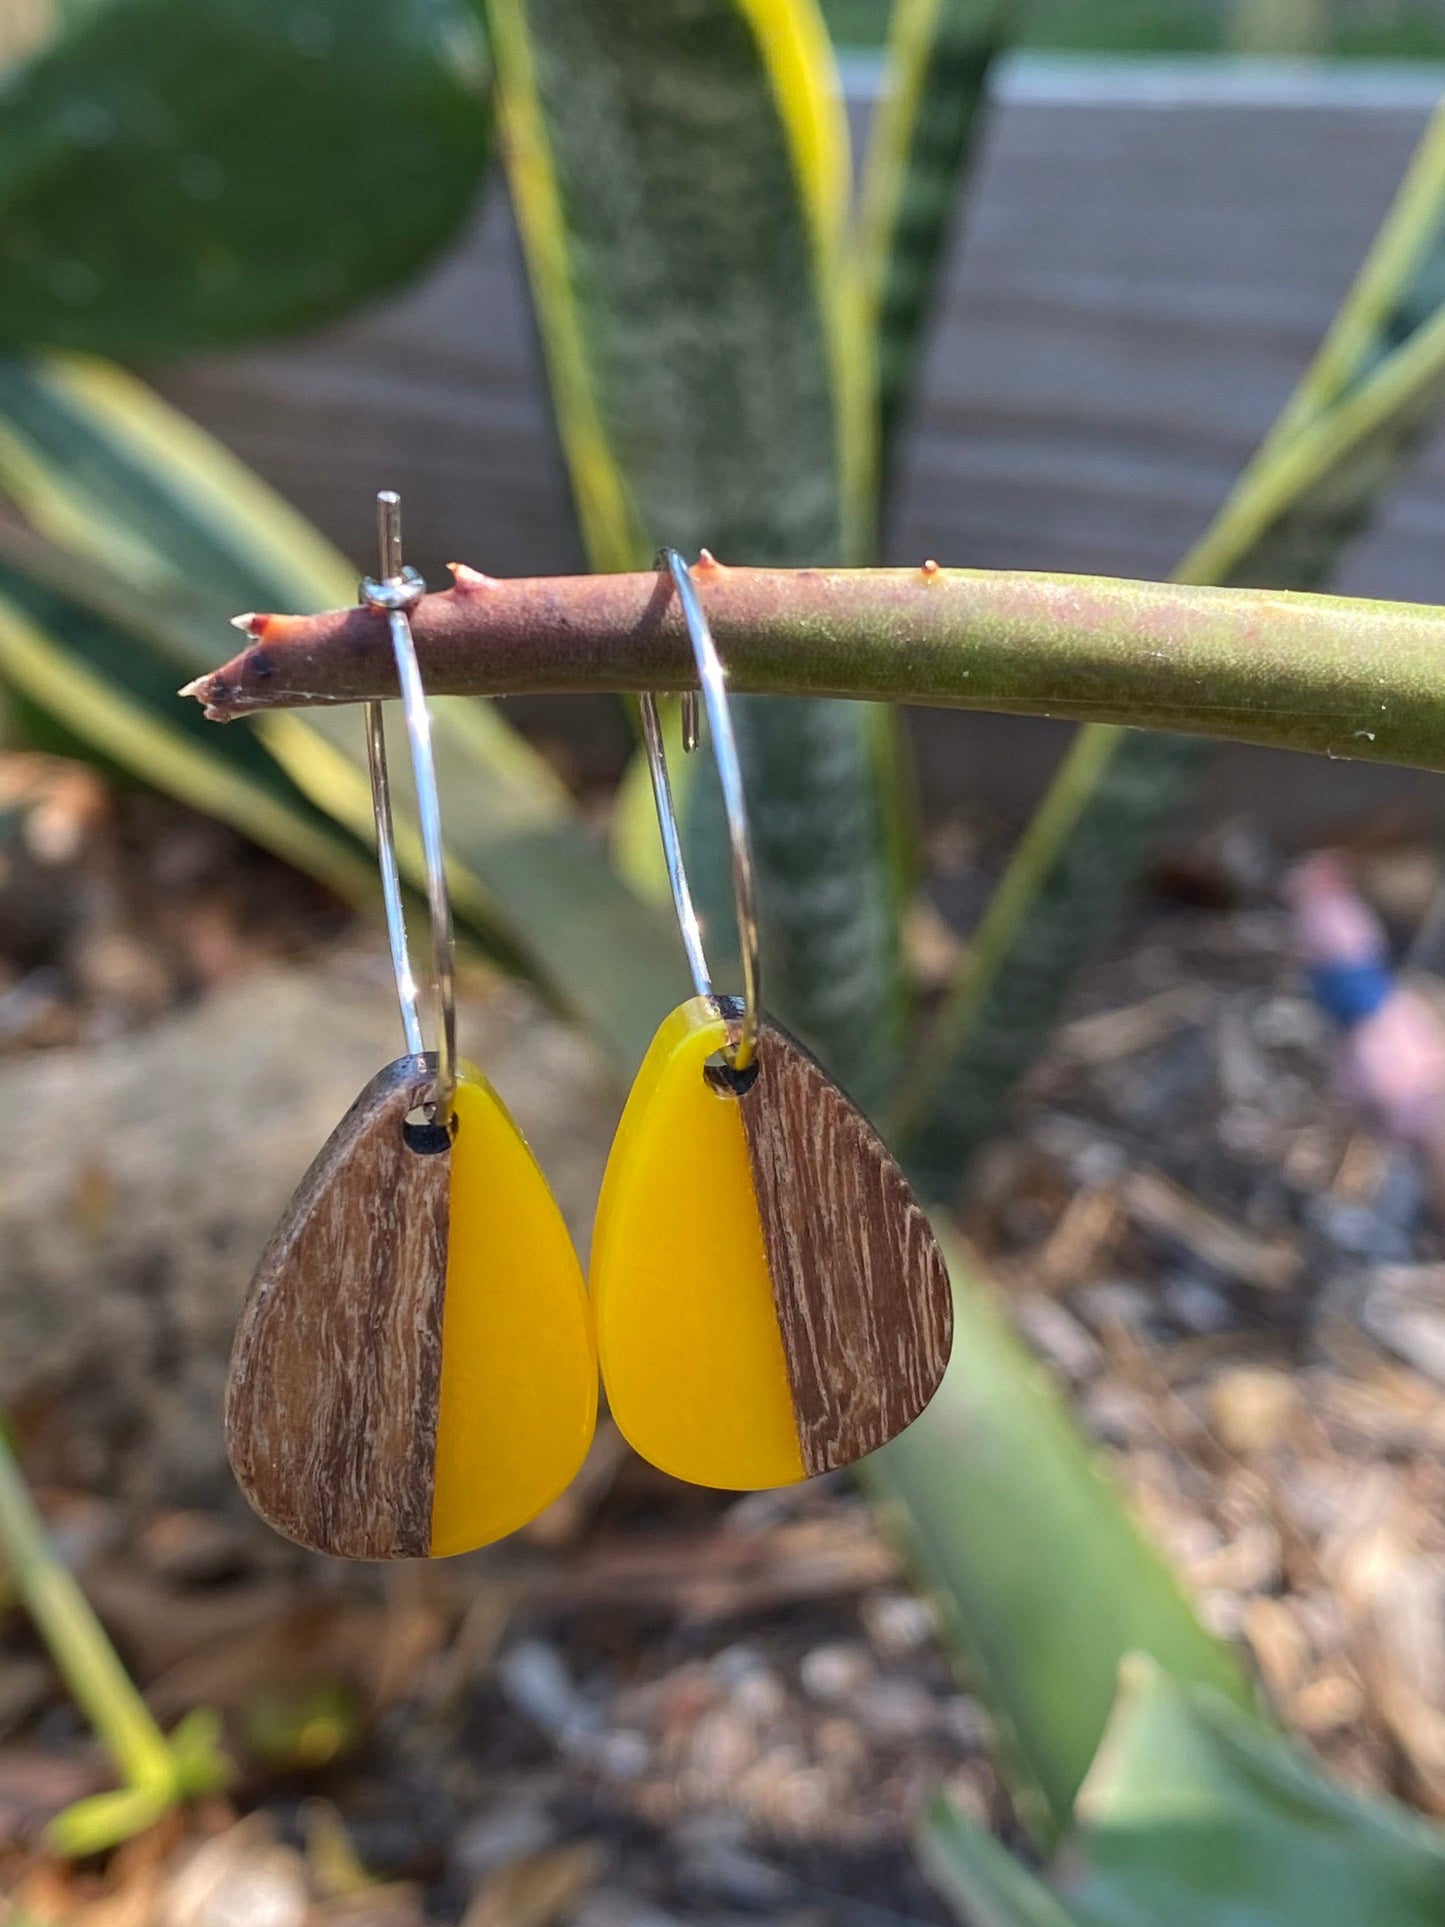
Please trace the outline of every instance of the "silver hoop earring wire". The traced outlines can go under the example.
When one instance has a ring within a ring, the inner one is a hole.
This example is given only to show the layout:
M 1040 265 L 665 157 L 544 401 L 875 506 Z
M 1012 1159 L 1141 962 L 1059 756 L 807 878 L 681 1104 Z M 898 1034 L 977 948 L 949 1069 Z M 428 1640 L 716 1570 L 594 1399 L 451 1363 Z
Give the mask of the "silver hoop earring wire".
M 726 676 L 687 565 L 675 550 L 663 548 L 657 562 L 668 569 L 682 609 L 697 668 L 700 692 L 724 800 L 744 988 L 739 1035 L 724 1054 L 731 1070 L 745 1071 L 754 1060 L 760 1021 L 760 963 L 753 866 L 742 776 L 727 695 Z M 670 887 L 696 994 L 713 1000 L 714 993 L 701 933 L 686 874 L 656 699 L 645 693 L 640 700 L 644 739 Z M 684 749 L 697 747 L 697 696 L 690 691 L 684 698 L 683 723 Z
M 358 599 L 387 617 L 411 753 L 430 919 L 437 1020 L 436 1071 L 428 1101 L 433 1126 L 445 1129 L 450 1125 L 457 1073 L 453 928 L 445 871 L 440 812 L 428 708 L 408 614 L 426 593 L 422 576 L 402 564 L 400 502 L 395 491 L 383 491 L 376 497 L 382 579 L 363 578 Z M 366 704 L 368 759 L 386 923 L 407 1053 L 419 1057 L 426 1055 L 415 978 L 411 964 L 398 866 L 381 701 Z

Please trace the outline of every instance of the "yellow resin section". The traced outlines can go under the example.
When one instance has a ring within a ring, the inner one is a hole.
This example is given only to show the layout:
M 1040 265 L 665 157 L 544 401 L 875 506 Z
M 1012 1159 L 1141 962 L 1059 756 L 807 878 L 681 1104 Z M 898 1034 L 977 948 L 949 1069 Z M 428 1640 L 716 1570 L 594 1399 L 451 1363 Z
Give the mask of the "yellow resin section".
M 742 1490 L 784 1485 L 803 1479 L 804 1471 L 739 1102 L 706 1081 L 705 1064 L 726 1042 L 726 1029 L 710 1001 L 697 997 L 675 1010 L 659 1029 L 634 1084 L 607 1164 L 594 1234 L 591 1279 L 602 1372 L 612 1415 L 638 1453 L 673 1476 L 698 1484 Z
M 567 1487 L 582 1463 L 596 1427 L 597 1367 L 590 1308 L 572 1241 L 541 1171 L 499 1097 L 475 1068 L 464 1064 L 455 1099 L 456 1130 L 451 1154 L 450 1217 L 430 1552 L 436 1557 L 459 1553 L 496 1541 L 531 1519 Z

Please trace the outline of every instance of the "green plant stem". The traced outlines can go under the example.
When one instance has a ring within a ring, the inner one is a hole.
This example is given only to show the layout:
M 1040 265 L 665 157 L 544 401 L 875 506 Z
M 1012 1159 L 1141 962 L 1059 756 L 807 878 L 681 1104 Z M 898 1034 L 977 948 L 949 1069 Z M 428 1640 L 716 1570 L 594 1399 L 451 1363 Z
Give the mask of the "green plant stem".
M 837 570 L 729 569 L 704 561 L 695 575 L 734 689 L 773 694 L 843 696 L 1119 723 L 1388 763 L 1445 769 L 1445 616 L 1431 607 L 1304 594 L 1055 575 L 937 569 Z M 690 654 L 672 595 L 654 573 L 502 581 L 461 571 L 457 588 L 423 599 L 413 621 L 428 688 L 436 694 L 678 690 L 691 684 Z M 256 615 L 247 619 L 253 642 L 238 657 L 186 687 L 217 721 L 267 709 L 358 702 L 397 693 L 386 630 L 374 613 L 356 608 L 315 616 Z
M 0 1544 L 14 1584 L 66 1685 L 109 1752 L 122 1779 L 133 1788 L 160 1793 L 173 1788 L 177 1776 L 171 1748 L 127 1674 L 77 1582 L 49 1547 L 43 1523 L 32 1501 L 7 1440 L 0 1429 Z

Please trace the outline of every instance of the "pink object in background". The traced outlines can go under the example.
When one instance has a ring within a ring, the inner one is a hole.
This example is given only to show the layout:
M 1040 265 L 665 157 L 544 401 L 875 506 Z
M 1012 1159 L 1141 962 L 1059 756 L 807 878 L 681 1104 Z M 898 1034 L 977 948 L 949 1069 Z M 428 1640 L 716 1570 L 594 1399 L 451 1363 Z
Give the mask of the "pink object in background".
M 1370 1107 L 1389 1134 L 1419 1147 L 1428 1157 L 1439 1193 L 1445 1183 L 1445 1025 L 1433 1004 L 1397 977 L 1390 964 L 1387 939 L 1379 919 L 1353 888 L 1346 867 L 1337 856 L 1323 852 L 1297 865 L 1287 884 L 1299 954 L 1308 969 L 1317 1000 L 1342 1026 L 1340 1076 L 1346 1094 Z

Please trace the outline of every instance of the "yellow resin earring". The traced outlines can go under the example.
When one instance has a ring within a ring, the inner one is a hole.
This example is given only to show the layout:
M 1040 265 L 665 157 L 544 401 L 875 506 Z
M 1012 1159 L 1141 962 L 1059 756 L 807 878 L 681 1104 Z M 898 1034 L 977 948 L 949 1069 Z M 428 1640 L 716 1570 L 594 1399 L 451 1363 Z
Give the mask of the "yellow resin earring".
M 226 1398 L 226 1440 L 233 1470 L 251 1505 L 283 1535 L 322 1552 L 363 1559 L 453 1555 L 496 1540 L 532 1518 L 572 1481 L 594 1433 L 597 1397 L 596 1352 L 587 1293 L 562 1216 L 524 1140 L 488 1080 L 456 1055 L 451 921 L 428 714 L 408 614 L 425 590 L 419 575 L 401 567 L 399 500 L 390 492 L 379 496 L 383 580 L 363 582 L 361 600 L 388 620 L 411 747 L 427 881 L 439 1015 L 437 1051 L 425 1053 L 397 871 L 381 703 L 367 705 L 368 749 L 385 908 L 407 1051 L 369 1083 L 308 1170 L 261 1258 L 235 1339 Z
M 692 643 L 727 815 L 743 967 L 743 999 L 715 997 L 684 868 L 655 702 L 642 697 L 643 724 L 666 862 L 696 995 L 664 1020 L 639 1071 L 608 1160 L 594 1232 L 591 1277 L 602 1376 L 613 1417 L 638 1452 L 679 1479 L 736 1490 L 782 1485 L 853 1462 L 903 1430 L 927 1404 L 942 1376 L 951 1343 L 952 1309 L 945 1266 L 928 1222 L 895 1161 L 863 1117 L 805 1049 L 761 1014 L 759 947 L 743 785 L 719 659 L 688 569 L 675 551 L 660 558 L 670 572 Z M 684 712 L 684 745 L 696 742 L 696 712 Z

